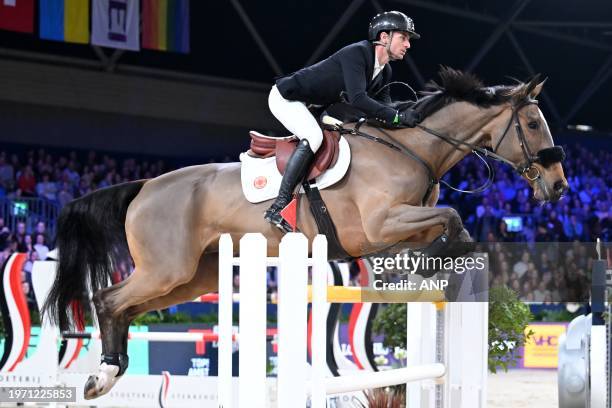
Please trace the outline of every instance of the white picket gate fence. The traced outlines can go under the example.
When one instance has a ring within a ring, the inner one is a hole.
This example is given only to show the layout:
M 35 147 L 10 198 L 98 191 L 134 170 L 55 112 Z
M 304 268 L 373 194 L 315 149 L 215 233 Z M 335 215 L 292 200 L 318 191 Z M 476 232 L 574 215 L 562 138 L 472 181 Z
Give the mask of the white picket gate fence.
M 326 304 L 328 300 L 327 243 L 325 236 L 319 235 L 313 240 L 310 258 L 307 238 L 301 234 L 291 233 L 284 236 L 279 247 L 279 257 L 267 257 L 267 242 L 262 234 L 246 234 L 240 241 L 239 256 L 234 258 L 232 237 L 225 233 L 219 241 L 219 407 L 228 408 L 233 407 L 232 394 L 232 295 L 233 266 L 240 266 L 240 297 L 239 326 L 240 340 L 238 394 L 238 407 L 265 407 L 272 398 L 266 394 L 266 338 L 267 266 L 278 266 L 278 328 L 277 407 L 306 407 L 309 396 L 311 408 L 325 408 L 328 395 L 408 383 L 407 406 L 422 408 L 481 408 L 486 406 L 487 344 L 487 325 L 488 311 L 486 303 L 450 303 L 438 309 L 431 303 L 408 304 L 408 367 L 380 372 L 360 372 L 346 376 L 326 378 Z M 307 363 L 308 267 L 312 267 L 312 368 Z

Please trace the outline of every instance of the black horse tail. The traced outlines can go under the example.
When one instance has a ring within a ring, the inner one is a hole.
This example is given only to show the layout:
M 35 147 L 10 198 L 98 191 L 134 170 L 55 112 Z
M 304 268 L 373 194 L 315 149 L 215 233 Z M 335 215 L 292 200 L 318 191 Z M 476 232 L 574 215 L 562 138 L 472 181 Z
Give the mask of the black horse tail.
M 83 305 L 87 303 L 88 293 L 93 293 L 102 288 L 106 287 L 118 261 L 129 257 L 125 227 L 125 221 L 128 206 L 140 191 L 146 180 L 139 180 L 98 190 L 71 202 L 64 207 L 59 215 L 56 242 L 56 246 L 59 252 L 59 260 L 55 280 L 41 312 L 63 331 L 73 329 L 82 315 Z

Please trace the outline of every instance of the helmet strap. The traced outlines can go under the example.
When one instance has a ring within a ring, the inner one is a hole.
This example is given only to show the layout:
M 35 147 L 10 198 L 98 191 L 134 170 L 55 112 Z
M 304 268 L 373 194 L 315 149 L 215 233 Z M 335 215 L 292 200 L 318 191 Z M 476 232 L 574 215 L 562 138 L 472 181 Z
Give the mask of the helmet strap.
M 391 53 L 390 49 L 393 36 L 394 31 L 389 31 L 389 40 L 386 45 L 385 48 L 390 59 L 391 59 Z
M 378 40 L 372 42 L 374 43 L 372 44 L 384 46 L 385 49 L 390 60 L 391 60 L 391 50 L 390 52 L 391 43 L 394 31 L 389 31 L 389 39 L 387 43 L 384 43 Z

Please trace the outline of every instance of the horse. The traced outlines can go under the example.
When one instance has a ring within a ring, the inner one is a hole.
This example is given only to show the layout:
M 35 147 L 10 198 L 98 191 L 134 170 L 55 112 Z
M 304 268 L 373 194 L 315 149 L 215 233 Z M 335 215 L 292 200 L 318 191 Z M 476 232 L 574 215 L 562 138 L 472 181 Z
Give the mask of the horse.
M 103 355 L 97 372 L 90 375 L 84 387 L 84 398 L 91 399 L 106 394 L 128 367 L 127 344 L 129 323 L 138 315 L 192 300 L 199 295 L 217 290 L 218 241 L 221 233 L 229 233 L 236 244 L 246 232 L 260 232 L 268 239 L 268 256 L 275 256 L 283 232 L 263 220 L 263 214 L 269 203 L 252 204 L 245 199 L 241 188 L 240 163 L 215 163 L 182 168 L 152 179 L 130 182 L 95 191 L 68 204 L 62 211 L 58 220 L 57 246 L 59 250 L 57 276 L 44 306 L 44 315 L 64 330 L 72 329 L 82 312 L 84 294 L 90 291 L 101 333 Z M 558 151 L 536 99 L 545 82 L 535 77 L 524 83 L 487 87 L 473 75 L 443 67 L 439 83 L 431 82 L 427 93 L 414 105 L 424 119 L 418 127 L 384 130 L 369 123 L 345 125 L 353 131 L 346 134 L 352 156 L 350 167 L 341 182 L 320 192 L 336 227 L 338 241 L 352 258 L 409 247 L 412 242 L 429 243 L 438 241 L 459 242 L 471 240 L 456 209 L 435 207 L 439 194 L 439 179 L 472 150 L 479 149 L 515 168 L 530 185 L 538 201 L 557 201 L 568 188 Z M 135 268 L 128 278 L 109 286 L 110 277 L 118 260 L 130 255 Z M 315 221 L 304 205 L 298 207 L 298 227 L 310 240 L 318 233 Z

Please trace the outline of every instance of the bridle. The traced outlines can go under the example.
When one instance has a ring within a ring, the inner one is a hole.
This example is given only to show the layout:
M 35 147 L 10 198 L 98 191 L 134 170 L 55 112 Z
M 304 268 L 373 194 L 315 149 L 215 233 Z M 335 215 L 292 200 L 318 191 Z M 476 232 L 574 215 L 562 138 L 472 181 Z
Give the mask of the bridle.
M 512 115 L 503 133 L 495 147 L 491 150 L 466 142 L 456 139 L 419 124 L 415 126 L 428 133 L 441 139 L 459 150 L 466 146 L 482 160 L 489 170 L 488 179 L 483 186 L 473 190 L 462 190 L 451 186 L 442 180 L 437 179 L 429 164 L 381 128 L 377 127 L 378 131 L 385 135 L 390 141 L 361 132 L 360 127 L 366 122 L 364 118 L 358 122 L 354 129 L 343 129 L 342 133 L 346 133 L 363 137 L 382 144 L 395 150 L 399 151 L 421 163 L 427 169 L 430 179 L 430 186 L 423 200 L 426 201 L 434 185 L 441 181 L 450 188 L 456 191 L 467 193 L 473 193 L 482 192 L 492 185 L 494 174 L 491 168 L 483 157 L 487 157 L 506 164 L 513 168 L 520 176 L 525 177 L 532 182 L 543 183 L 540 170 L 535 164 L 539 164 L 546 167 L 564 160 L 565 154 L 562 146 L 557 146 L 541 149 L 534 155 L 529 146 L 519 119 L 519 111 L 529 105 L 538 105 L 538 100 L 529 99 L 520 103 L 511 105 Z M 524 160 L 517 164 L 499 155 L 497 151 L 513 124 L 523 155 Z
M 561 162 L 565 159 L 565 154 L 561 146 L 557 146 L 541 149 L 534 155 L 529 146 L 519 119 L 519 113 L 521 109 L 529 105 L 537 105 L 539 101 L 531 99 L 511 106 L 512 114 L 510 119 L 503 133 L 495 147 L 491 150 L 469 143 L 457 140 L 421 125 L 417 125 L 417 127 L 433 135 L 438 137 L 457 148 L 461 145 L 492 159 L 506 164 L 513 168 L 520 176 L 524 176 L 530 181 L 534 181 L 541 177 L 540 169 L 533 165 L 537 163 L 545 167 L 547 167 L 554 163 Z M 509 132 L 513 124 L 523 155 L 524 161 L 517 164 L 501 156 L 497 152 L 499 147 Z
M 525 161 L 517 165 L 513 165 L 514 169 L 522 176 L 525 176 L 528 180 L 533 181 L 541 177 L 539 168 L 533 165 L 537 163 L 545 167 L 558 162 L 562 162 L 565 158 L 564 149 L 560 146 L 555 146 L 539 150 L 534 156 L 529 146 L 518 117 L 519 110 L 528 105 L 539 103 L 535 100 L 529 100 L 520 104 L 512 106 L 512 117 L 502 136 L 493 150 L 495 154 L 507 134 L 509 129 L 514 121 L 515 131 L 524 156 Z M 530 173 L 535 170 L 534 176 Z

